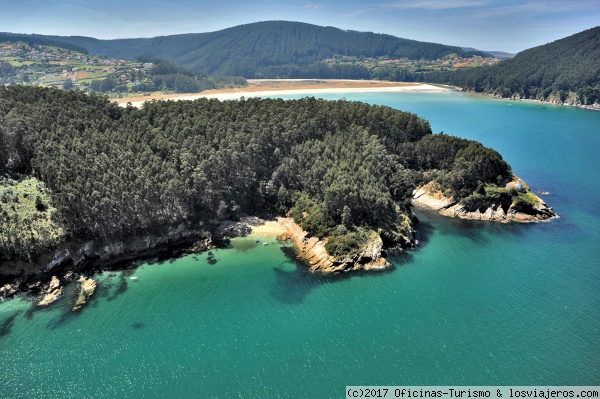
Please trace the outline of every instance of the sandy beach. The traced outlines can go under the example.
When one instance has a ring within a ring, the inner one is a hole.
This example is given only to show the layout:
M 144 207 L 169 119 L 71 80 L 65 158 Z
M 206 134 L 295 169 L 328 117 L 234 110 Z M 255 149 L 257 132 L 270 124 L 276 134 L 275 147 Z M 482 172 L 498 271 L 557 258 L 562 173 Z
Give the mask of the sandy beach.
M 281 218 L 277 218 L 276 220 L 267 220 L 254 216 L 244 216 L 239 221 L 227 220 L 223 221 L 217 229 L 217 236 L 228 236 L 230 237 L 252 235 L 267 235 L 272 236 L 281 234 L 285 232 L 285 228 L 281 224 Z
M 140 97 L 131 97 L 112 100 L 124 107 L 129 102 L 135 107 L 140 107 L 145 101 L 156 100 L 194 100 L 200 98 L 215 98 L 221 100 L 226 100 L 255 97 L 302 94 L 311 95 L 315 94 L 338 93 L 390 92 L 444 92 L 451 89 L 428 84 L 381 81 L 357 80 L 301 79 L 257 79 L 248 81 L 249 85 L 241 88 L 212 90 L 208 90 L 200 93 L 182 94 L 159 94 Z
M 252 230 L 251 234 L 260 235 L 278 235 L 284 233 L 285 231 L 284 227 L 277 221 L 266 221 L 263 225 L 254 226 L 250 226 Z

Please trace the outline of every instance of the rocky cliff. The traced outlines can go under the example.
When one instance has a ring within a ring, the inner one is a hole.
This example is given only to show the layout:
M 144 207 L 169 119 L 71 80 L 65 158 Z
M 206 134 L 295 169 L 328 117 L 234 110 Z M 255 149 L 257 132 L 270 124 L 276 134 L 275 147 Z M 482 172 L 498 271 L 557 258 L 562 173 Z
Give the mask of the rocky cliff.
M 368 241 L 363 247 L 357 255 L 340 259 L 330 256 L 325 248 L 326 240 L 320 240 L 316 237 L 308 237 L 308 232 L 305 231 L 290 218 L 280 218 L 279 221 L 285 227 L 286 232 L 277 237 L 284 240 L 291 239 L 299 250 L 299 256 L 307 261 L 310 265 L 310 270 L 315 272 L 328 273 L 338 273 L 359 270 L 381 270 L 392 266 L 383 256 L 383 242 L 379 236 Z
M 84 271 L 105 270 L 117 267 L 122 264 L 133 260 L 150 257 L 182 247 L 192 247 L 192 251 L 200 251 L 209 248 L 212 236 L 210 232 L 200 226 L 196 229 L 181 225 L 170 229 L 160 235 L 148 235 L 103 243 L 91 241 L 87 242 L 68 242 L 52 252 L 42 256 L 33 263 L 28 263 L 23 261 L 5 262 L 0 266 L 0 297 L 8 297 L 22 291 L 27 291 L 36 294 L 42 292 L 50 298 L 51 293 L 53 297 L 61 294 L 51 290 L 46 292 L 42 288 L 42 282 L 49 280 L 55 274 L 71 271 L 80 272 Z

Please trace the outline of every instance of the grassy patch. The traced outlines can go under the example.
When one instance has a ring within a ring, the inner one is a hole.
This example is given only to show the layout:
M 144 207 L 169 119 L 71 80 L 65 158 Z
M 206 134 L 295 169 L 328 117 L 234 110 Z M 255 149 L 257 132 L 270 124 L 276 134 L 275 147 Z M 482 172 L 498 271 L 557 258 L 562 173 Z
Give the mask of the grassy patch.
M 0 177 L 0 257 L 11 259 L 18 257 L 29 260 L 36 255 L 53 247 L 63 240 L 65 235 L 63 227 L 55 221 L 56 211 L 52 204 L 50 193 L 43 183 L 34 178 L 18 181 Z
M 530 192 L 522 193 L 521 194 L 521 191 L 515 199 L 515 205 L 523 205 L 532 207 L 538 205 L 540 201 L 539 198 Z

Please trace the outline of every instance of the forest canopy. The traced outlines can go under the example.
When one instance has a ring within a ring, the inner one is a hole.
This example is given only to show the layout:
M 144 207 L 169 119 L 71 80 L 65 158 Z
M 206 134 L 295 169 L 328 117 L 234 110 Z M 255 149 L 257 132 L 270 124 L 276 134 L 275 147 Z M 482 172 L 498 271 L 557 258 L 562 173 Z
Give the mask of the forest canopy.
M 505 98 L 514 97 L 562 102 L 569 101 L 587 105 L 600 102 L 600 27 L 595 27 L 560 40 L 523 51 L 511 59 L 504 60 L 493 66 L 464 69 L 452 73 L 444 72 L 435 72 L 423 75 L 423 80 L 431 82 L 452 84 L 471 91 L 493 94 Z
M 447 193 L 459 199 L 468 197 L 483 184 L 494 185 L 510 177 L 510 168 L 498 153 L 475 142 L 432 132 L 429 123 L 416 115 L 386 107 L 342 100 L 330 101 L 308 98 L 297 100 L 266 99 L 171 101 L 148 101 L 141 109 L 119 107 L 100 95 L 41 88 L 15 86 L 0 88 L 0 173 L 7 183 L 1 184 L 0 191 L 12 190 L 0 197 L 1 260 L 30 259 L 56 245 L 58 240 L 92 240 L 103 242 L 164 231 L 169 226 L 213 224 L 227 218 L 237 218 L 240 213 L 255 214 L 267 212 L 283 215 L 291 211 L 309 233 L 320 236 L 336 235 L 339 243 L 349 242 L 371 231 L 400 231 L 405 227 L 413 188 L 435 178 Z M 24 198 L 17 194 L 21 183 L 32 177 L 40 181 L 27 183 L 30 219 L 51 218 L 60 228 L 49 228 L 49 241 L 14 230 L 34 231 L 20 216 L 15 204 Z

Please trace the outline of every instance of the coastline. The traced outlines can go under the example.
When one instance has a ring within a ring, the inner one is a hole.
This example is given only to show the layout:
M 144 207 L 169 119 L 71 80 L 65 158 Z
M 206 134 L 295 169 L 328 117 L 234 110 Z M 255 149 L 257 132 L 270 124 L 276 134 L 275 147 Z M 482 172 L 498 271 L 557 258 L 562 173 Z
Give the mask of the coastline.
M 96 247 L 91 243 L 82 243 L 55 251 L 40 268 L 38 276 L 26 276 L 20 291 L 38 291 L 41 283 L 48 280 L 54 273 L 68 270 L 83 273 L 94 273 L 103 269 L 117 268 L 128 263 L 132 260 L 165 255 L 169 257 L 208 249 L 213 246 L 212 239 L 219 241 L 224 238 L 248 235 L 261 235 L 276 236 L 286 232 L 280 221 L 271 220 L 263 221 L 255 217 L 247 217 L 238 222 L 223 222 L 229 224 L 221 230 L 207 232 L 200 228 L 188 230 L 180 226 L 176 228 L 165 237 L 134 237 L 130 240 L 124 240 Z M 436 92 L 449 92 L 456 88 L 417 84 L 397 84 L 393 82 L 374 82 L 381 85 L 377 87 L 372 87 L 373 81 L 338 81 L 345 85 L 358 87 L 336 87 L 333 82 L 319 81 L 320 89 L 299 88 L 289 89 L 290 80 L 280 80 L 284 84 L 271 91 L 263 90 L 273 86 L 268 85 L 269 80 L 255 85 L 256 91 L 225 91 L 209 94 L 213 98 L 236 98 L 246 95 L 251 96 L 308 93 L 389 92 L 417 91 Z M 453 216 L 470 219 L 493 220 L 512 218 L 515 214 L 501 213 L 494 207 L 492 216 L 485 210 L 478 212 L 465 212 L 460 208 L 445 210 Z M 353 260 L 336 262 L 335 271 L 355 270 L 349 264 L 359 264 Z M 319 262 L 318 269 L 326 271 L 333 270 L 334 261 Z M 368 257 L 380 260 L 385 266 L 386 260 L 379 255 Z M 313 84 L 314 80 L 302 80 L 300 84 Z M 172 99 L 188 100 L 188 95 Z M 199 93 L 198 97 L 207 97 L 206 93 Z M 365 262 L 366 269 L 371 267 L 369 262 Z M 316 244 L 307 240 L 306 245 Z M 375 268 L 383 266 L 375 263 Z M 0 288 L 0 298 L 4 294 Z M 73 262 L 73 266 L 68 266 L 69 262 Z M 13 289 L 9 287 L 4 293 Z M 455 203 L 445 208 L 451 208 Z
M 128 269 L 134 262 L 156 257 L 160 259 L 173 258 L 193 253 L 203 252 L 214 248 L 226 246 L 228 238 L 252 235 L 273 237 L 286 232 L 278 220 L 259 218 L 255 216 L 242 217 L 239 221 L 226 220 L 213 228 L 205 229 L 185 228 L 181 226 L 170 230 L 162 237 L 149 236 L 133 237 L 126 241 L 120 240 L 96 245 L 91 242 L 68 242 L 45 255 L 29 273 L 11 272 L 12 268 L 4 269 L 4 265 L 0 265 L 0 300 L 22 293 L 28 293 L 35 297 L 47 295 L 52 291 L 51 280 L 58 278 L 62 284 L 80 277 L 88 279 L 101 272 Z
M 215 235 L 218 238 L 230 238 L 242 236 L 256 235 L 257 236 L 276 236 L 285 233 L 285 229 L 282 223 L 282 218 L 278 217 L 274 219 L 265 219 L 254 216 L 244 216 L 239 219 L 239 221 L 226 220 L 221 223 L 216 230 Z
M 140 107 L 144 102 L 154 100 L 171 100 L 175 101 L 186 100 L 194 100 L 200 98 L 206 98 L 222 100 L 234 100 L 242 97 L 246 98 L 268 96 L 305 94 L 305 95 L 322 94 L 362 93 L 377 92 L 445 92 L 453 89 L 432 84 L 363 80 L 310 79 L 265 79 L 263 80 L 249 80 L 250 86 L 232 89 L 222 89 L 208 90 L 198 93 L 173 94 L 163 95 L 165 94 L 115 99 L 111 100 L 124 107 L 129 103 L 135 107 Z
M 325 242 L 314 237 L 308 238 L 306 232 L 290 218 L 245 216 L 237 220 L 225 220 L 213 229 L 201 231 L 177 229 L 176 235 L 168 234 L 169 238 L 161 240 L 148 237 L 134 237 L 130 243 L 118 242 L 106 243 L 96 246 L 91 243 L 69 243 L 63 248 L 58 248 L 52 252 L 28 274 L 1 275 L 0 300 L 9 298 L 22 293 L 27 293 L 33 297 L 40 306 L 46 306 L 60 297 L 63 285 L 77 280 L 93 282 L 96 274 L 104 272 L 128 269 L 137 262 L 151 258 L 168 259 L 208 251 L 215 248 L 227 247 L 229 239 L 239 237 L 259 237 L 263 239 L 291 240 L 299 251 L 300 257 L 308 262 L 310 271 L 324 274 L 346 272 L 358 270 L 378 270 L 390 268 L 391 264 L 384 258 L 383 243 L 381 239 L 371 240 L 358 254 L 340 259 L 330 256 L 325 248 Z
M 572 104 L 565 102 L 547 101 L 535 99 L 508 97 L 502 97 L 490 93 L 478 92 L 451 85 L 416 82 L 398 82 L 374 80 L 325 79 L 309 78 L 311 79 L 248 79 L 249 86 L 226 89 L 212 89 L 197 93 L 159 94 L 112 99 L 110 100 L 125 108 L 129 102 L 134 107 L 140 108 L 145 101 L 160 100 L 171 100 L 175 101 L 188 100 L 192 101 L 201 98 L 224 100 L 236 100 L 241 98 L 268 97 L 280 95 L 318 94 L 368 93 L 373 92 L 436 92 L 459 91 L 471 94 L 478 94 L 504 100 L 532 102 L 557 106 L 564 106 L 595 111 L 600 111 L 600 106 Z
M 458 86 L 440 85 L 440 86 L 470 94 L 483 95 L 489 97 L 495 98 L 501 100 L 514 101 L 518 101 L 536 103 L 546 105 L 551 105 L 561 107 L 566 107 L 589 110 L 592 111 L 600 111 L 600 104 L 596 105 L 588 105 L 574 104 L 566 102 L 559 102 L 555 101 L 534 99 L 530 98 L 510 97 L 503 97 L 490 93 L 482 92 L 478 92 L 471 90 L 467 90 Z
M 463 219 L 476 220 L 505 223 L 515 222 L 522 223 L 530 223 L 545 222 L 560 217 L 542 199 L 531 193 L 538 201 L 536 205 L 526 209 L 519 207 L 515 207 L 514 203 L 508 206 L 497 202 L 484 201 L 478 209 L 467 209 L 457 201 L 452 198 L 445 197 L 441 192 L 432 191 L 427 185 L 413 190 L 412 205 L 419 208 L 432 210 L 446 217 L 457 217 Z

